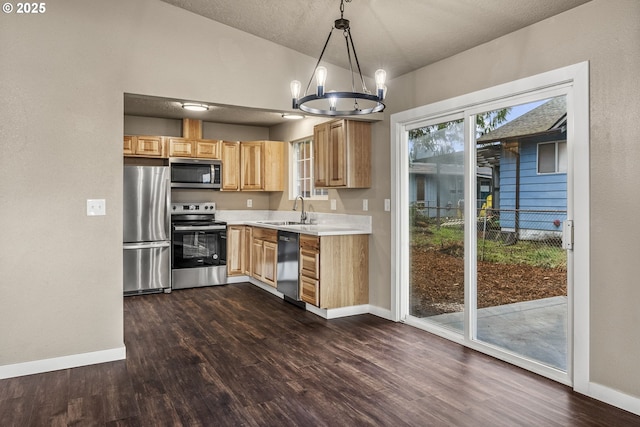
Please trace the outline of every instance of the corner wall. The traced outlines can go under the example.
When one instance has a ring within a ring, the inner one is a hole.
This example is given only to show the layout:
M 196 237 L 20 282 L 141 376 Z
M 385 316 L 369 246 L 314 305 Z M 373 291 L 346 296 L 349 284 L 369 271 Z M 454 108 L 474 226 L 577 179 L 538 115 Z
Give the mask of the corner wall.
M 635 164 L 640 157 L 640 147 L 638 143 L 640 108 L 640 85 L 637 75 L 640 65 L 640 2 L 633 0 L 594 0 L 589 3 L 396 79 L 389 84 L 388 113 L 394 113 L 584 61 L 590 61 L 591 166 L 591 265 L 577 268 L 590 268 L 591 278 L 590 382 L 606 387 L 611 392 L 640 398 L 640 370 L 637 362 L 640 358 L 640 341 L 637 330 L 640 319 L 640 288 L 637 283 L 638 242 L 640 238 L 640 229 L 635 218 L 640 206 L 636 185 L 640 180 L 640 170 Z

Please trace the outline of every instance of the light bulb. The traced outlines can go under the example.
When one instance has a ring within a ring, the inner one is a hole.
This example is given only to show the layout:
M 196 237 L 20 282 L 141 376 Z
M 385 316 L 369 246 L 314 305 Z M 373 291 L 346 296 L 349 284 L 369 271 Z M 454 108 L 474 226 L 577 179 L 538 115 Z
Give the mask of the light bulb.
M 295 80 L 290 83 L 290 87 L 292 98 L 292 108 L 296 109 L 297 107 L 298 109 L 298 101 L 297 103 L 300 94 L 301 86 L 301 82 L 297 80 Z
M 337 102 L 337 98 L 338 97 L 330 95 L 332 94 L 330 93 L 335 91 L 330 91 L 328 97 L 330 105 L 330 111 L 335 111 L 336 109 Z
M 297 80 L 293 80 L 290 84 L 290 88 L 292 97 L 294 99 L 298 99 L 300 94 L 301 86 L 301 82 Z
M 319 96 L 323 96 L 325 83 L 326 82 L 327 70 L 324 66 L 321 66 L 316 69 L 317 95 Z
M 375 73 L 375 77 L 377 92 L 377 96 L 383 100 L 385 95 L 386 89 L 385 83 L 386 79 L 386 72 L 382 69 L 378 69 Z

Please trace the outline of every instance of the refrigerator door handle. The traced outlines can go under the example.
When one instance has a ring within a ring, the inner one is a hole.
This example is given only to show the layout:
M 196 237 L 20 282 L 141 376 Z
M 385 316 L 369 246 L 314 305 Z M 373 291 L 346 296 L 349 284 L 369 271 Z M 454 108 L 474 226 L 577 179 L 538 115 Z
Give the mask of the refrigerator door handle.
M 141 243 L 131 244 L 125 244 L 123 247 L 124 250 L 131 250 L 146 249 L 166 247 L 170 247 L 170 242 L 168 241 L 164 241 L 160 242 Z

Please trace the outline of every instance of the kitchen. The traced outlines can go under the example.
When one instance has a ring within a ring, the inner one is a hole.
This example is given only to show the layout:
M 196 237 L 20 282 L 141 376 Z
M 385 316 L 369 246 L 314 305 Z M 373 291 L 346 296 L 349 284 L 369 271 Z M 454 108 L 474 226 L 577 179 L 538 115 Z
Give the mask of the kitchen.
M 266 109 L 289 108 L 288 84 L 293 78 L 308 74 L 316 59 L 156 0 L 118 1 L 111 3 L 72 1 L 55 3 L 41 16 L 3 15 L 2 39 L 3 106 L 1 187 L 2 220 L 6 226 L 1 257 L 3 281 L 1 365 L 8 376 L 66 367 L 124 359 L 122 283 L 122 135 L 129 117 L 123 117 L 123 93 L 201 100 Z M 590 331 L 585 335 L 592 341 L 585 382 L 597 391 L 616 390 L 636 403 L 638 396 L 638 340 L 632 340 L 638 301 L 634 278 L 635 237 L 632 217 L 637 207 L 634 189 L 635 170 L 627 160 L 637 157 L 635 122 L 627 120 L 637 114 L 636 44 L 637 2 L 593 0 L 575 9 L 485 43 L 393 80 L 389 86 L 389 114 L 582 61 L 591 63 L 590 98 L 593 184 L 592 200 L 607 200 L 620 207 L 613 222 L 608 203 L 593 203 L 584 209 L 591 211 L 593 242 Z M 373 186 L 368 190 L 328 191 L 340 214 L 363 215 L 362 200 L 367 199 L 374 232 L 369 238 L 369 305 L 372 312 L 389 319 L 396 302 L 391 290 L 392 215 L 384 210 L 384 200 L 393 196 L 389 157 L 389 116 L 373 126 L 372 156 Z M 295 140 L 312 134 L 310 123 L 282 123 L 268 130 L 243 127 L 240 136 L 220 124 L 210 137 L 228 140 Z M 288 195 L 251 192 L 252 210 L 291 210 L 293 204 Z M 224 209 L 246 210 L 247 195 L 241 192 L 224 194 Z M 106 199 L 106 216 L 86 216 L 87 199 Z M 153 127 L 128 132 L 139 134 L 182 135 Z M 311 202 L 317 212 L 333 213 L 329 200 Z M 196 202 L 202 199 L 190 192 L 179 201 Z
M 259 143 L 226 141 L 207 133 L 212 123 L 197 119 L 181 118 L 187 112 L 178 101 L 126 94 L 125 98 L 125 174 L 136 165 L 167 164 L 172 176 L 170 196 L 173 244 L 171 261 L 172 269 L 171 279 L 151 290 L 139 282 L 139 278 L 161 276 L 140 274 L 138 269 L 126 268 L 138 257 L 125 249 L 124 288 L 127 295 L 247 281 L 303 308 L 307 308 L 326 318 L 368 312 L 368 236 L 371 232 L 371 217 L 367 215 L 351 215 L 317 212 L 315 204 L 318 200 L 296 197 L 288 189 L 289 143 L 269 141 Z M 345 127 L 346 154 L 351 158 L 355 149 L 360 154 L 347 170 L 346 192 L 370 186 L 369 172 L 370 156 L 361 154 L 370 152 L 370 126 L 367 122 L 336 121 Z M 242 210 L 225 209 L 228 200 L 242 188 L 248 187 L 247 179 L 256 180 L 252 173 L 238 163 L 238 145 L 243 158 L 257 145 L 264 154 L 262 178 L 256 178 L 264 190 L 242 191 L 246 205 Z M 195 171 L 208 161 L 215 164 L 215 178 L 211 184 L 173 182 L 178 174 L 187 175 L 190 162 L 198 162 L 192 166 Z M 197 214 L 200 218 L 199 229 L 228 227 L 227 233 L 208 231 L 177 231 L 177 221 L 186 214 Z M 254 198 L 265 193 L 286 197 L 285 209 L 271 210 L 254 205 Z M 189 139 L 196 146 L 207 144 L 216 148 L 198 158 L 186 158 L 184 152 L 177 153 Z M 182 268 L 184 253 L 194 252 L 193 243 L 206 238 L 210 249 L 192 257 L 191 264 L 200 263 L 200 268 Z M 160 154 L 141 149 L 136 153 L 135 144 L 146 148 L 159 132 L 172 128 L 174 135 L 163 135 L 162 144 L 168 144 Z M 238 141 L 245 136 L 262 137 L 245 131 L 257 127 L 225 123 L 226 136 Z M 129 185 L 125 179 L 125 222 L 140 223 L 139 218 L 127 216 L 128 206 L 138 207 L 138 203 L 127 203 Z M 167 262 L 145 261 L 146 268 L 151 265 L 166 266 Z M 148 117 L 126 114 L 134 110 L 139 114 L 143 111 Z M 222 238 L 228 247 L 221 254 L 220 249 Z M 221 107 L 216 107 L 216 118 L 221 119 Z M 317 251 L 301 250 L 306 244 Z M 256 252 L 255 243 L 265 246 Z M 334 251 L 341 253 L 338 257 L 331 256 Z M 239 115 L 238 110 L 228 114 Z M 132 188 L 141 189 L 136 183 Z M 314 240 L 307 243 L 310 235 Z M 161 114 L 166 117 L 152 117 Z

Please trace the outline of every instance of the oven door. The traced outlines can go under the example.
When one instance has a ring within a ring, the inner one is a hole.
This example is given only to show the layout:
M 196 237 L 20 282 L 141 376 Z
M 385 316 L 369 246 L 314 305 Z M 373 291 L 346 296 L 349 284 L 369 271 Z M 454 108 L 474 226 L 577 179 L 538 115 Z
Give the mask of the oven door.
M 179 269 L 221 266 L 226 265 L 226 227 L 217 225 L 211 226 L 174 225 L 173 228 L 172 244 L 173 248 L 172 253 L 172 269 Z

